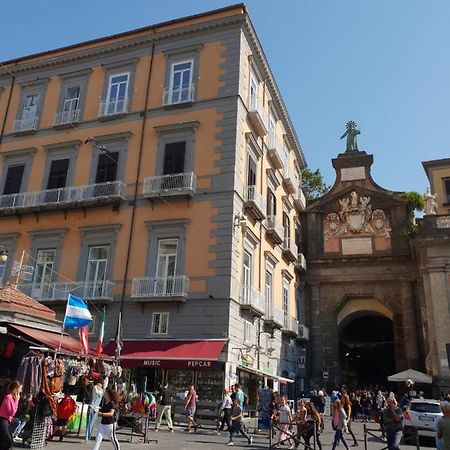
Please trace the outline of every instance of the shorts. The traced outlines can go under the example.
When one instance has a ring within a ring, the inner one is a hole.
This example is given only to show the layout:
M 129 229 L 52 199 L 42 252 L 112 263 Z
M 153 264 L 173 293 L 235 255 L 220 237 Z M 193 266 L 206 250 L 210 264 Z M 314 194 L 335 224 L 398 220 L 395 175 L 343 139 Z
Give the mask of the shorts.
M 57 419 L 56 422 L 56 426 L 61 427 L 67 426 L 68 420 L 69 419 Z
M 185 412 L 186 410 L 186 416 L 189 417 L 194 418 L 196 410 L 196 406 L 194 405 L 189 405 L 191 406 L 187 406 Z

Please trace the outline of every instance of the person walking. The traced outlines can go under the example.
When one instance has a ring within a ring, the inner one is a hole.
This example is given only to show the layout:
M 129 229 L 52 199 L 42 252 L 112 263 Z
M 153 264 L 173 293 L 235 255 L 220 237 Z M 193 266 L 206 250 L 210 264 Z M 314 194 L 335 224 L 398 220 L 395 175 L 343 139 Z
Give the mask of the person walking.
M 98 414 L 101 419 L 95 443 L 92 450 L 99 450 L 102 441 L 104 437 L 109 438 L 113 446 L 114 450 L 120 450 L 120 446 L 116 434 L 117 428 L 118 406 L 118 402 L 117 393 L 110 389 L 106 389 L 103 398 L 103 403 Z
M 241 405 L 240 407 L 239 398 L 235 397 L 231 411 L 231 425 L 228 446 L 234 446 L 233 437 L 236 434 L 242 434 L 247 440 L 249 445 L 251 445 L 254 439 L 248 435 L 244 430 L 242 426 L 243 412 Z
M 387 406 L 382 412 L 383 417 L 384 431 L 386 435 L 387 442 L 387 446 L 388 450 L 399 450 L 399 446 L 401 439 L 403 431 L 403 417 L 402 410 L 398 406 L 395 397 L 389 397 L 387 400 Z
M 163 416 L 164 416 L 168 426 L 169 431 L 173 433 L 173 426 L 171 414 L 172 413 L 171 409 L 173 401 L 173 396 L 171 391 L 168 386 L 167 380 L 163 385 L 158 397 L 158 402 L 159 406 L 158 411 L 158 415 L 155 427 L 155 431 L 158 432 Z
M 231 423 L 230 421 L 231 415 L 232 401 L 230 395 L 230 391 L 231 390 L 225 389 L 223 398 L 219 408 L 220 412 L 223 414 L 221 419 L 220 426 L 218 432 L 220 435 L 220 432 L 224 430 L 225 425 L 227 425 L 227 431 L 229 432 L 231 427 Z
M 307 423 L 307 410 L 305 406 L 305 401 L 304 399 L 300 399 L 297 403 L 297 407 L 295 413 L 296 413 L 295 420 L 297 432 L 297 437 L 298 443 L 302 437 L 304 438 L 304 433 L 308 426 Z
M 191 428 L 194 427 L 195 432 L 197 430 L 198 426 L 197 422 L 195 421 L 195 417 L 197 401 L 197 393 L 192 383 L 188 387 L 188 392 L 185 403 L 185 410 L 187 421 L 187 427 L 184 431 L 192 432 Z
M 10 425 L 17 411 L 18 407 L 19 399 L 21 395 L 21 384 L 17 381 L 11 381 L 8 385 L 4 387 L 0 404 L 0 450 L 9 450 L 12 446 L 13 442 L 13 438 L 10 431 Z
M 307 413 L 306 417 L 306 421 L 308 425 L 308 429 L 306 431 L 303 435 L 306 445 L 310 447 L 310 441 L 311 437 L 313 437 L 315 432 L 316 442 L 319 450 L 322 450 L 322 445 L 320 440 L 321 428 L 321 418 L 313 403 L 311 402 L 306 402 L 305 406 Z
M 333 440 L 332 450 L 336 450 L 335 449 L 341 440 L 346 450 L 350 449 L 344 437 L 343 432 L 346 427 L 346 423 L 347 417 L 345 412 L 339 399 L 338 399 L 333 403 L 332 426 L 335 431 L 334 442 Z
M 342 405 L 346 414 L 347 418 L 347 429 L 350 434 L 352 437 L 354 442 L 351 447 L 355 447 L 358 446 L 358 443 L 354 433 L 352 430 L 351 426 L 352 418 L 352 410 L 351 401 L 349 396 L 346 390 L 342 390 Z
M 59 441 L 62 442 L 65 434 L 66 434 L 67 425 L 69 420 L 76 410 L 76 404 L 66 387 L 63 390 L 64 397 L 59 401 L 57 408 L 57 415 L 56 428 L 55 432 L 53 436 L 59 435 Z
M 437 426 L 437 432 L 436 436 L 437 440 L 437 446 L 438 450 L 450 450 L 450 402 L 445 401 L 441 403 L 441 408 L 443 413 L 443 417 L 438 421 Z
M 289 450 L 294 448 L 292 441 L 289 437 L 288 433 L 293 421 L 290 407 L 288 406 L 286 396 L 282 396 L 279 410 L 280 426 L 281 430 L 279 435 L 278 444 L 284 444 L 286 441 L 289 445 Z

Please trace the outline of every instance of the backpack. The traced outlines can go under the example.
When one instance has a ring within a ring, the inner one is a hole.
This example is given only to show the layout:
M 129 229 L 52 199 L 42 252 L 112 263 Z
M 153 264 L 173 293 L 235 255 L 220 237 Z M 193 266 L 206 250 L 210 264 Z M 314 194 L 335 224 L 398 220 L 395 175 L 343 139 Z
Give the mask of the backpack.
M 244 397 L 243 404 L 244 407 L 248 405 L 249 401 L 249 400 L 248 396 L 244 393 Z

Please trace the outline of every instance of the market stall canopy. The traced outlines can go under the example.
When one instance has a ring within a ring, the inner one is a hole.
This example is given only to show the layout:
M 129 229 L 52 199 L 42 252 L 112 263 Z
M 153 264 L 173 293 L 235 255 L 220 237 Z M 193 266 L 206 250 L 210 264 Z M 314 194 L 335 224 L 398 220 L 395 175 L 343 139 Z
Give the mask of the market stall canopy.
M 416 383 L 420 383 L 431 384 L 433 379 L 429 376 L 421 372 L 411 369 L 406 370 L 390 376 L 388 376 L 388 381 L 393 382 L 405 382 L 409 379 Z
M 214 362 L 217 361 L 227 340 L 221 339 L 219 340 L 203 340 L 199 341 L 177 340 L 162 341 L 138 340 L 124 340 L 120 358 L 122 367 L 140 367 L 144 366 L 149 367 L 178 367 L 210 369 L 216 368 Z M 110 342 L 105 349 L 105 353 L 111 355 L 115 355 L 115 342 Z

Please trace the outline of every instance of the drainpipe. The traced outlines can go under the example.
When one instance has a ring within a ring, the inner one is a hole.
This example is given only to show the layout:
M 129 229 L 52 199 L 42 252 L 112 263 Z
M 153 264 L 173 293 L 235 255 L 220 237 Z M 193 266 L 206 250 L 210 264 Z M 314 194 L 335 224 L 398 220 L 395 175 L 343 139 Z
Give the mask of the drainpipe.
M 7 104 L 3 121 L 2 126 L 0 132 L 0 144 L 2 143 L 7 117 L 9 111 L 11 100 L 13 90 L 15 83 L 15 79 L 16 79 L 15 75 L 12 75 L 12 81 L 10 87 L 10 91 L 8 97 Z
M 131 222 L 128 243 L 126 262 L 120 303 L 120 316 L 122 316 L 121 324 L 123 321 L 123 314 L 125 298 L 126 287 L 129 268 L 129 264 L 131 252 L 131 244 L 133 236 L 138 190 L 139 181 L 141 169 L 141 162 L 143 150 L 145 129 L 146 127 L 147 107 L 150 89 L 150 83 L 153 64 L 155 44 L 153 42 L 151 51 L 149 68 L 148 70 L 144 109 L 142 113 L 142 122 L 139 149 L 138 162 L 135 186 L 133 198 Z M 153 28 L 153 32 L 155 35 L 155 31 Z

